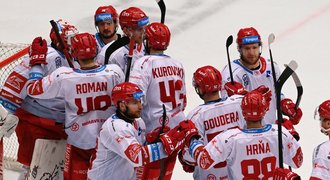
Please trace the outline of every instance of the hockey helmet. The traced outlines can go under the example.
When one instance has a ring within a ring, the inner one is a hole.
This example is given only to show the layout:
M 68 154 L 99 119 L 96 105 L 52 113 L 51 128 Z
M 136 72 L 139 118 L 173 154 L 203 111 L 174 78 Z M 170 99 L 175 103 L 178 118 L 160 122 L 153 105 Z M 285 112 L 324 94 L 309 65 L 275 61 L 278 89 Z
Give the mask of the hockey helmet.
M 96 27 L 98 23 L 103 21 L 112 20 L 116 23 L 118 22 L 118 15 L 116 10 L 113 6 L 109 5 L 110 6 L 102 6 L 98 7 L 98 8 L 95 13 L 94 18 L 95 25 Z
M 209 66 L 204 66 L 197 69 L 194 73 L 192 82 L 195 89 L 198 94 L 202 94 L 216 92 L 221 90 L 222 78 L 221 74 L 217 69 L 212 66 L 207 65 Z
M 261 46 L 261 38 L 258 32 L 255 28 L 251 27 L 247 28 L 244 28 L 240 29 L 237 35 L 237 39 L 236 41 L 239 47 L 240 46 L 248 44 L 259 43 Z
M 142 98 L 144 94 L 143 95 L 143 91 L 135 84 L 130 82 L 123 82 L 125 83 L 118 84 L 113 88 L 111 97 L 112 99 L 112 101 L 116 107 L 118 106 L 118 102 L 125 101 L 123 102 L 128 102 L 135 99 L 136 100 L 138 100 Z
M 147 41 L 148 41 L 148 47 L 151 48 L 158 50 L 166 50 L 170 42 L 171 35 L 170 31 L 167 26 L 161 23 L 155 22 L 150 24 L 146 27 L 146 28 L 145 32 Z
M 119 18 L 119 22 L 122 29 L 125 27 L 132 28 L 134 29 L 140 27 L 147 25 L 149 22 L 149 17 L 140 9 L 136 7 L 131 7 L 127 9 L 125 9 L 120 13 Z
M 314 118 L 317 120 L 321 120 L 326 119 L 330 120 L 330 100 L 326 100 L 317 107 L 314 114 Z
M 92 59 L 95 57 L 96 57 L 98 51 L 95 37 L 91 34 L 87 33 L 81 33 L 76 35 L 70 39 L 71 43 L 72 56 L 77 59 L 79 60 L 83 60 Z
M 269 102 L 268 104 L 265 98 L 260 92 L 256 91 L 251 91 L 244 96 L 241 103 L 242 113 L 246 121 L 258 121 L 262 120 L 269 108 Z

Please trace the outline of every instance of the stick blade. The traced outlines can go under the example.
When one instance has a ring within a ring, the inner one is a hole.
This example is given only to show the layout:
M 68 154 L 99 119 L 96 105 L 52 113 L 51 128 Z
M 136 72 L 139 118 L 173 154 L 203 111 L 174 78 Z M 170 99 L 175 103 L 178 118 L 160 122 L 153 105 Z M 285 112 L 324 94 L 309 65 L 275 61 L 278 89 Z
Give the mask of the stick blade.
M 226 47 L 229 47 L 233 42 L 233 36 L 231 35 L 227 38 L 226 43 Z
M 271 33 L 268 37 L 268 45 L 269 47 L 271 43 L 272 44 L 275 40 L 275 36 L 274 33 Z
M 294 60 L 290 61 L 290 62 L 287 66 L 294 71 L 298 68 L 298 65 L 296 61 Z

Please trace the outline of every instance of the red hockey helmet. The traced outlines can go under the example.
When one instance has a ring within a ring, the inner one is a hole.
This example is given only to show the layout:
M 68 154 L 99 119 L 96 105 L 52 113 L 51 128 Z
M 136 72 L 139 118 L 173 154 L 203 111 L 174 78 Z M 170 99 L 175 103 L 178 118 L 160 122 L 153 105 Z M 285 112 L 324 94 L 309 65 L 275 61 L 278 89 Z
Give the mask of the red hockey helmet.
M 327 100 L 325 101 L 318 106 L 315 111 L 315 115 L 314 118 L 318 120 L 321 120 L 326 119 L 330 120 L 330 100 Z
M 193 77 L 193 85 L 195 88 L 198 94 L 202 94 L 216 92 L 221 90 L 222 78 L 221 74 L 217 69 L 212 66 L 204 66 L 199 68 L 194 72 Z M 198 89 L 199 87 L 199 91 Z
M 251 27 L 247 28 L 244 28 L 240 29 L 237 35 L 237 39 L 236 41 L 238 45 L 239 46 L 249 44 L 257 43 L 261 44 L 261 38 L 259 34 L 255 28 Z
M 60 36 L 64 44 L 64 48 L 68 48 L 68 40 L 72 37 L 79 33 L 75 26 L 72 25 L 68 22 L 61 19 L 57 20 L 59 21 L 56 21 Z M 50 38 L 52 42 L 58 49 L 58 50 L 62 50 L 60 44 L 59 46 L 59 41 L 54 30 L 52 27 L 50 34 Z
M 121 28 L 127 27 L 130 28 L 136 28 L 144 26 L 148 24 L 149 22 L 149 17 L 140 9 L 136 7 L 131 7 L 129 8 L 124 10 L 120 13 L 119 17 L 119 21 Z
M 246 121 L 258 121 L 262 120 L 269 108 L 269 102 L 268 104 L 264 96 L 260 93 L 256 91 L 251 91 L 244 96 L 241 103 L 242 113 Z
M 143 92 L 137 85 L 130 82 L 123 82 L 125 83 L 118 84 L 113 88 L 112 93 L 112 97 L 111 95 L 112 101 L 116 107 L 118 106 L 118 102 L 123 101 L 128 102 L 135 99 L 138 100 L 142 98 L 144 94 L 143 93 Z
M 146 28 L 145 32 L 148 43 L 148 47 L 151 48 L 158 50 L 166 50 L 170 42 L 171 35 L 170 31 L 167 26 L 161 23 L 155 22 L 150 24 L 146 27 Z
M 113 6 L 109 5 L 110 6 L 102 6 L 98 7 L 98 8 L 95 13 L 94 17 L 95 27 L 100 22 L 108 20 L 113 20 L 115 24 L 116 23 L 118 22 L 118 15 L 116 10 Z
M 87 33 L 80 33 L 70 39 L 71 41 L 72 56 L 77 59 L 79 60 L 83 60 L 92 59 L 95 57 L 96 57 L 98 51 L 95 37 L 91 34 Z

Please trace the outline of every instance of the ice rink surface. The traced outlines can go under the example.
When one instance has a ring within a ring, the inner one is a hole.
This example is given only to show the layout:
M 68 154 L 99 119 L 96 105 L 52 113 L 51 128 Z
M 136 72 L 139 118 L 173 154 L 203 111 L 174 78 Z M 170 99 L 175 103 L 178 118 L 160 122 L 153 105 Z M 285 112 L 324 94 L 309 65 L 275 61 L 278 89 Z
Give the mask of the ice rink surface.
M 296 60 L 299 66 L 297 72 L 304 88 L 304 93 L 301 104 L 304 115 L 300 123 L 296 128 L 301 137 L 300 141 L 304 155 L 304 162 L 302 167 L 296 171 L 305 179 L 309 178 L 312 164 L 311 159 L 313 148 L 328 138 L 319 132 L 319 122 L 313 119 L 314 110 L 316 106 L 326 99 L 330 99 L 329 91 L 330 87 L 330 43 L 330 2 L 326 0 L 266 0 L 166 0 L 167 11 L 166 18 L 166 23 L 172 31 L 172 38 L 170 46 L 166 53 L 183 62 L 186 72 L 186 78 L 188 105 L 185 112 L 187 113 L 202 102 L 193 90 L 191 83 L 192 74 L 199 66 L 210 65 L 216 66 L 221 70 L 227 63 L 227 59 L 225 46 L 226 38 L 232 34 L 236 40 L 236 34 L 240 28 L 253 26 L 258 30 L 264 43 L 262 56 L 269 58 L 267 38 L 270 33 L 275 33 L 276 39 L 272 46 L 272 51 L 274 59 L 283 70 L 285 64 L 292 60 Z M 150 17 L 152 21 L 160 21 L 160 12 L 155 0 L 117 0 L 107 1 L 65 0 L 49 1 L 31 0 L 27 1 L 17 0 L 10 0 L 0 6 L 0 41 L 8 43 L 30 43 L 36 35 L 48 38 L 50 27 L 49 20 L 62 18 L 68 20 L 78 28 L 80 32 L 95 32 L 93 17 L 95 11 L 98 6 L 111 4 L 116 7 L 118 12 L 130 6 L 137 6 L 144 10 Z M 283 91 L 287 97 L 296 100 L 296 89 L 292 79 L 283 86 Z M 178 162 L 172 179 L 192 179 L 192 175 L 182 171 Z M 239 57 L 234 43 L 230 48 L 230 55 L 232 60 Z M 5 179 L 13 179 L 18 178 L 14 173 L 6 171 Z

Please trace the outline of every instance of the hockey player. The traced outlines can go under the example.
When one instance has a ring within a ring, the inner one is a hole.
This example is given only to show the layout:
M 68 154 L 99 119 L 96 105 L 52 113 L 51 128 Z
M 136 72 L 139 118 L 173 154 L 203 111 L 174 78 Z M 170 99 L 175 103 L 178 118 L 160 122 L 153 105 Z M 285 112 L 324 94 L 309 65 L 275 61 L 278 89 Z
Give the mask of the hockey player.
M 115 86 L 112 92 L 112 101 L 117 107 L 116 113 L 109 118 L 103 125 L 98 138 L 96 153 L 91 159 L 92 160 L 91 167 L 88 172 L 88 178 L 92 180 L 107 179 L 136 179 L 136 175 L 137 167 L 162 159 L 166 157 L 177 150 L 182 148 L 184 144 L 184 139 L 187 131 L 188 131 L 195 126 L 189 121 L 184 121 L 165 134 L 159 135 L 159 142 L 152 143 L 144 146 L 145 140 L 145 125 L 143 121 L 140 117 L 142 108 L 141 102 L 143 94 L 142 90 L 136 85 L 130 82 L 126 82 Z
M 86 179 L 89 162 L 90 157 L 95 148 L 97 135 L 104 121 L 115 111 L 111 111 L 111 99 L 110 97 L 112 88 L 117 84 L 124 81 L 124 75 L 120 68 L 116 65 L 107 65 L 99 66 L 95 63 L 94 59 L 97 54 L 97 46 L 96 41 L 93 35 L 87 33 L 83 33 L 77 35 L 70 39 L 72 56 L 77 59 L 81 67 L 80 69 L 73 69 L 66 67 L 59 68 L 49 75 L 44 77 L 44 73 L 40 64 L 46 64 L 45 59 L 30 62 L 32 67 L 30 73 L 30 81 L 27 87 L 27 92 L 29 96 L 38 99 L 48 100 L 49 103 L 58 98 L 63 100 L 65 104 L 65 131 L 68 136 L 64 170 L 64 179 Z
M 318 145 L 314 150 L 312 163 L 313 161 L 313 167 L 311 175 L 310 180 L 330 179 L 330 156 L 329 158 L 330 152 L 330 141 L 328 140 Z M 321 131 L 323 133 L 330 138 L 330 100 L 327 100 L 323 102 L 316 108 L 315 113 L 315 119 L 320 121 Z
M 119 18 L 119 23 L 123 32 L 124 32 L 124 35 L 135 41 L 135 44 L 133 52 L 132 63 L 133 64 L 135 60 L 145 55 L 145 52 L 143 44 L 143 37 L 146 25 L 149 23 L 149 19 L 147 15 L 140 9 L 136 7 L 131 7 L 127 9 L 125 9 L 120 13 Z M 107 62 L 110 64 L 116 64 L 122 69 L 124 73 L 126 73 L 127 65 L 127 58 L 129 50 L 129 45 L 126 45 L 121 47 L 116 50 L 110 55 L 109 59 L 97 59 L 98 64 L 108 64 L 104 62 Z
M 262 43 L 261 38 L 259 34 L 255 28 L 250 27 L 240 29 L 237 35 L 237 40 L 236 40 L 238 52 L 240 53 L 240 59 L 236 59 L 231 63 L 233 76 L 233 80 L 243 85 L 246 90 L 250 91 L 262 85 L 268 87 L 273 93 L 272 101 L 270 105 L 270 110 L 267 112 L 262 124 L 269 124 L 275 123 L 276 118 L 276 96 L 273 78 L 272 75 L 272 70 L 270 61 L 266 60 L 261 56 L 262 48 Z M 295 109 L 295 105 L 291 99 L 285 98 L 282 96 L 281 106 L 283 113 L 293 120 L 294 125 L 298 124 L 302 114 L 301 108 Z M 223 98 L 229 95 L 229 96 L 235 93 L 239 93 L 239 89 L 235 85 L 231 84 L 229 70 L 228 66 L 225 66 L 221 73 L 223 76 L 223 86 L 221 94 Z M 280 74 L 280 70 L 277 64 L 274 64 L 275 68 L 276 80 Z M 231 93 L 227 94 L 226 90 L 230 89 Z
M 221 89 L 221 84 L 222 78 L 220 72 L 215 68 L 211 66 L 203 66 L 196 70 L 193 75 L 193 85 L 200 98 L 204 100 L 204 104 L 198 106 L 188 113 L 187 119 L 191 119 L 195 124 L 199 132 L 203 137 L 203 141 L 204 145 L 211 141 L 216 135 L 230 128 L 240 127 L 244 128 L 245 121 L 240 108 L 241 100 L 243 96 L 239 95 L 235 95 L 230 98 L 224 99 L 220 98 L 219 92 Z M 225 161 L 216 165 L 212 168 L 208 170 L 204 170 L 198 167 L 197 166 L 194 172 L 194 179 L 227 179 L 228 174 L 227 172 L 226 163 Z M 186 172 L 193 172 L 195 163 L 190 164 L 183 159 L 183 155 L 188 152 L 184 150 L 179 153 L 179 159 L 183 167 Z
M 170 31 L 166 25 L 159 23 L 151 23 L 146 28 L 145 32 L 146 48 L 150 55 L 147 55 L 137 60 L 134 64 L 131 72 L 130 81 L 138 85 L 146 95 L 144 99 L 141 118 L 146 122 L 146 133 L 150 133 L 151 137 L 153 133 L 158 134 L 157 131 L 161 129 L 162 123 L 164 120 L 167 127 L 173 128 L 185 119 L 184 110 L 186 106 L 186 96 L 185 73 L 183 66 L 178 60 L 172 58 L 164 53 L 170 42 L 171 35 Z M 160 164 L 158 162 L 145 166 L 143 176 L 151 179 L 154 178 L 158 178 L 160 174 Z M 170 179 L 172 174 L 176 159 L 176 153 L 174 153 L 165 160 L 165 168 L 163 172 L 164 179 Z M 163 117 L 163 104 L 165 105 L 166 113 L 166 121 Z M 150 138 L 147 143 L 152 143 L 155 139 Z
M 190 141 L 187 137 L 186 141 L 190 143 L 189 148 L 189 152 L 191 156 L 197 163 L 200 168 L 204 169 L 208 169 L 220 162 L 227 160 L 229 179 L 267 179 L 273 177 L 274 170 L 278 165 L 278 136 L 277 125 L 269 124 L 263 126 L 261 121 L 269 107 L 269 103 L 266 102 L 266 98 L 260 93 L 256 91 L 253 91 L 248 93 L 243 97 L 241 105 L 243 115 L 247 124 L 247 129 L 241 129 L 237 128 L 228 130 L 216 136 L 205 147 L 201 141 L 194 138 Z M 301 166 L 303 159 L 303 155 L 299 144 L 285 128 L 283 128 L 283 161 L 294 168 L 297 168 Z
M 99 52 L 105 45 L 116 40 L 117 40 L 118 36 L 116 33 L 117 33 L 118 25 L 118 15 L 116 10 L 113 6 L 109 5 L 110 6 L 102 6 L 98 7 L 95 13 L 94 18 L 95 27 L 97 32 L 95 35 L 96 41 L 97 39 L 98 48 Z
M 11 113 L 13 113 L 18 116 L 19 122 L 16 131 L 19 145 L 18 149 L 17 158 L 18 162 L 22 163 L 27 169 L 30 165 L 36 139 L 65 139 L 66 135 L 63 130 L 63 126 L 59 122 L 64 122 L 64 103 L 57 99 L 53 100 L 51 104 L 47 101 L 26 96 L 26 87 L 31 67 L 34 63 L 38 63 L 40 60 L 45 58 L 45 63 L 41 65 L 45 75 L 49 74 L 58 68 L 63 66 L 70 67 L 61 47 L 58 44 L 59 40 L 57 38 L 53 29 L 51 29 L 50 35 L 51 43 L 47 51 L 47 42 L 42 40 L 41 38 L 35 38 L 31 46 L 29 57 L 25 57 L 22 61 L 7 78 L 0 92 L 0 103 Z M 60 36 L 65 45 L 68 49 L 67 40 L 68 38 L 78 33 L 78 30 L 72 25 L 66 21 L 59 19 L 61 20 L 56 21 L 60 30 Z M 46 47 L 46 48 L 40 48 L 40 44 Z M 16 123 L 12 121 L 8 123 Z M 4 126 L 9 128 L 9 125 Z M 9 122 L 6 120 L 5 124 Z

